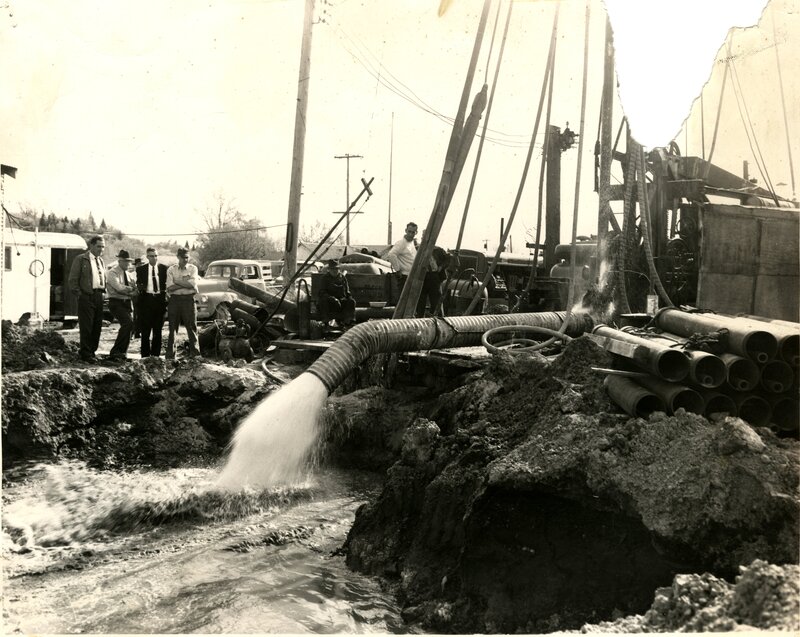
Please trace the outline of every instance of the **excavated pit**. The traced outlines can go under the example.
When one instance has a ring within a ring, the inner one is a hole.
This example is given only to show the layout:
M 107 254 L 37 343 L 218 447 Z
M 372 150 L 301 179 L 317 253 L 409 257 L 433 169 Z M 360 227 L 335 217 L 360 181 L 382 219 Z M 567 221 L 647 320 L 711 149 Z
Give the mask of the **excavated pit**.
M 790 579 L 798 559 L 798 443 L 730 417 L 712 421 L 687 413 L 633 419 L 619 413 L 603 391 L 602 376 L 590 367 L 610 367 L 608 354 L 583 337 L 555 357 L 498 355 L 476 371 L 472 365 L 431 389 L 400 382 L 392 389 L 370 386 L 330 397 L 326 409 L 322 459 L 342 467 L 386 471 L 381 495 L 360 507 L 343 549 L 351 568 L 383 578 L 398 594 L 409 629 L 442 632 L 659 631 L 701 626 L 726 631 L 740 626 L 798 628 Z M 252 366 L 191 360 L 169 363 L 154 358 L 111 367 L 80 365 L 74 346 L 57 336 L 9 330 L 4 324 L 2 415 L 4 467 L 26 459 L 78 458 L 102 468 L 189 465 L 219 460 L 237 423 L 278 384 Z M 742 595 L 749 600 L 774 599 L 766 610 L 743 608 Z

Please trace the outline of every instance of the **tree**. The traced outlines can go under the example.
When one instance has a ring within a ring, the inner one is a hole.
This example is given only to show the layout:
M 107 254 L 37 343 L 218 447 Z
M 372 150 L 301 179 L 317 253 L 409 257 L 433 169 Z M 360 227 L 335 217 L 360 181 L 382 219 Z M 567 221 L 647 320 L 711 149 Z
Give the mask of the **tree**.
M 225 197 L 222 193 L 217 193 L 207 207 L 198 213 L 205 223 L 205 229 L 200 233 L 197 248 L 201 269 L 205 268 L 211 261 L 230 258 L 251 259 L 265 259 L 274 242 L 265 238 L 259 228 L 262 224 L 256 219 L 247 219 L 235 205 L 234 201 Z
M 101 223 L 99 228 L 101 232 L 106 232 L 107 230 L 107 226 L 105 220 L 103 219 L 105 218 L 101 219 Z

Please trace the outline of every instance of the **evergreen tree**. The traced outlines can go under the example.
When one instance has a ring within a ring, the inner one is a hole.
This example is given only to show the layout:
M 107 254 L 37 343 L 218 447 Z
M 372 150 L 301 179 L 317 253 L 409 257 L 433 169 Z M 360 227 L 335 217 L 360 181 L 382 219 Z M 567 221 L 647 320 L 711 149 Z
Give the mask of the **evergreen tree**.
M 184 248 L 188 250 L 190 249 L 190 245 L 188 241 L 189 240 L 186 240 L 184 246 Z
M 107 226 L 105 221 L 102 217 L 100 226 L 99 228 L 101 232 L 103 232 L 107 231 Z
M 90 212 L 88 216 L 87 223 L 86 225 L 88 230 L 93 231 L 96 229 L 96 223 L 91 212 Z
M 38 221 L 38 227 L 40 231 L 45 231 L 47 227 L 47 220 L 45 215 L 43 211 L 42 211 Z

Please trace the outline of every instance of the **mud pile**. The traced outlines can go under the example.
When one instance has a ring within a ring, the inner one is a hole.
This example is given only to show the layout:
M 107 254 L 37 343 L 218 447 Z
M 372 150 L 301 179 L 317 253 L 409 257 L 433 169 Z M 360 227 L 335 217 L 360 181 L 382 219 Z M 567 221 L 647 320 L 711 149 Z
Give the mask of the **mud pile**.
M 652 606 L 645 614 L 622 618 L 616 621 L 583 626 L 581 633 L 609 632 L 617 633 L 674 632 L 719 632 L 751 630 L 799 631 L 800 627 L 800 567 L 795 565 L 777 566 L 756 559 L 751 565 L 740 567 L 741 572 L 734 585 L 709 574 L 676 576 L 671 586 L 658 589 Z
M 130 465 L 177 466 L 218 458 L 238 421 L 275 386 L 257 370 L 193 360 L 175 363 L 150 358 L 143 361 L 131 361 L 119 367 L 65 367 L 4 373 L 2 387 L 2 441 L 5 466 L 18 460 L 65 458 L 81 459 L 96 467 L 116 467 Z
M 400 459 L 387 471 L 387 484 L 378 499 L 360 508 L 345 547 L 349 566 L 394 580 L 405 605 L 405 620 L 438 632 L 548 632 L 645 612 L 653 601 L 653 590 L 669 585 L 677 574 L 706 572 L 732 581 L 741 566 L 759 559 L 779 565 L 798 562 L 798 444 L 730 417 L 714 422 L 681 411 L 671 418 L 658 413 L 647 421 L 619 415 L 602 390 L 602 376 L 589 368 L 609 366 L 608 355 L 585 337 L 572 342 L 554 361 L 540 356 L 496 356 L 485 370 L 471 374 L 460 388 L 440 396 L 404 427 Z
M 10 321 L 2 321 L 2 367 L 4 372 L 42 369 L 76 361 L 78 357 L 78 348 L 76 344 L 66 342 L 60 333 L 50 330 L 38 330 L 23 326 L 16 326 Z

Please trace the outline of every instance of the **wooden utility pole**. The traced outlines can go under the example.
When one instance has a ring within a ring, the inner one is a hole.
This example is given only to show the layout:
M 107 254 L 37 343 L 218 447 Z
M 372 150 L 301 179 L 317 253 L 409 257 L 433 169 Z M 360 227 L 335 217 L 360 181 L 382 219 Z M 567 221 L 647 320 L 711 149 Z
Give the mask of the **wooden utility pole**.
M 390 141 L 390 151 L 389 174 L 388 208 L 387 240 L 387 245 L 392 245 L 392 223 L 391 216 L 392 194 L 393 161 L 393 138 L 394 116 L 394 112 L 392 115 Z
M 600 158 L 598 193 L 599 200 L 597 244 L 597 270 L 595 274 L 599 275 L 601 264 L 606 255 L 609 226 L 609 218 L 613 214 L 610 206 L 611 194 L 612 132 L 614 87 L 615 81 L 613 34 L 610 23 L 607 17 L 606 26 L 604 68 L 604 73 L 601 103 Z
M 545 245 L 544 256 L 545 272 L 549 273 L 550 268 L 555 264 L 555 250 L 560 241 L 560 227 L 561 223 L 560 210 L 560 171 L 561 149 L 560 145 L 561 133 L 559 127 L 551 125 L 547 134 L 548 146 L 546 153 L 547 160 L 546 165 Z
M 298 79 L 298 83 L 293 150 L 285 250 L 285 260 L 286 276 L 287 280 L 295 274 L 297 266 L 297 247 L 300 218 L 300 213 L 306 122 L 310 76 L 310 61 L 313 17 L 314 9 L 314 0 L 305 0 L 304 23 Z
M 345 159 L 347 168 L 346 171 L 346 204 L 345 209 L 346 211 L 350 209 L 349 189 L 350 178 L 350 171 L 349 169 L 350 159 L 357 158 L 363 158 L 363 156 L 346 153 L 346 154 L 334 157 L 338 159 Z M 348 211 L 346 221 L 346 234 L 345 245 L 350 246 L 350 236 L 349 227 L 350 223 L 349 216 L 350 213 Z

